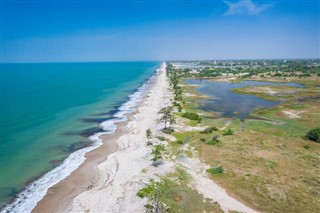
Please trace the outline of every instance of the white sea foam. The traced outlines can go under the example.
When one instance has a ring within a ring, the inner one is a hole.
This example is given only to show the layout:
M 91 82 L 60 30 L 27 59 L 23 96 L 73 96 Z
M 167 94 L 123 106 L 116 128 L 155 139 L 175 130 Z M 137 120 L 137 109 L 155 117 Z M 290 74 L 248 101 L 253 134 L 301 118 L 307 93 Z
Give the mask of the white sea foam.
M 89 147 L 84 148 L 72 153 L 65 159 L 61 165 L 55 168 L 27 186 L 22 192 L 18 194 L 14 202 L 6 206 L 1 212 L 16 213 L 27 212 L 31 212 L 34 207 L 36 206 L 37 202 L 41 200 L 45 195 L 47 191 L 50 187 L 54 185 L 68 176 L 83 163 L 85 160 L 84 154 L 98 147 L 103 143 L 101 141 L 97 136 L 93 145 Z
M 127 114 L 135 111 L 138 103 L 141 101 L 146 91 L 147 87 L 155 76 L 159 73 L 159 69 L 157 69 L 155 74 L 150 77 L 143 85 L 139 87 L 137 91 L 132 94 L 128 96 L 128 101 L 123 104 L 118 108 L 118 112 L 114 114 L 113 118 L 109 120 L 104 121 L 99 125 L 105 131 L 94 134 L 88 138 L 94 142 L 91 146 L 76 151 L 70 154 L 63 162 L 63 163 L 52 170 L 48 172 L 27 186 L 26 186 L 24 190 L 18 194 L 15 200 L 11 203 L 5 206 L 1 209 L 1 213 L 24 213 L 31 212 L 32 210 L 37 204 L 46 194 L 48 189 L 67 177 L 82 164 L 85 160 L 85 154 L 98 147 L 102 145 L 102 141 L 100 138 L 101 135 L 106 134 L 111 134 L 115 132 L 117 128 L 116 123 L 122 122 L 127 120 Z

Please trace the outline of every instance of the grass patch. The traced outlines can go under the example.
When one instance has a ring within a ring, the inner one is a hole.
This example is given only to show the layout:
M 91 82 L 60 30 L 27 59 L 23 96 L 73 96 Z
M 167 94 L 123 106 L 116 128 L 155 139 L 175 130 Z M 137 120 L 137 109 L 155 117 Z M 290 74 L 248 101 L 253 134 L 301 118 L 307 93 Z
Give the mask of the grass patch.
M 293 88 L 280 87 L 271 89 L 277 93 L 274 98 L 283 101 L 279 105 L 269 108 L 257 110 L 242 122 L 238 119 L 233 119 L 231 123 L 227 128 L 236 131 L 236 135 L 230 134 L 226 137 L 221 137 L 224 131 L 215 132 L 221 141 L 221 143 L 210 146 L 206 143 L 211 141 L 210 131 L 206 133 L 194 132 L 172 134 L 179 139 L 183 140 L 189 136 L 188 144 L 198 150 L 202 160 L 209 165 L 223 165 L 223 175 L 215 174 L 209 176 L 239 200 L 259 211 L 264 212 L 320 212 L 320 178 L 319 173 L 320 157 L 320 143 L 307 144 L 305 135 L 311 130 L 319 127 L 320 119 L 319 105 L 320 101 L 317 97 L 320 93 L 319 78 L 311 82 L 310 79 L 300 79 L 298 83 L 304 84 L 307 88 L 299 89 L 299 93 L 286 93 Z M 193 98 L 187 97 L 183 106 L 188 111 L 196 112 L 202 115 L 202 124 L 208 126 L 225 127 L 230 118 L 220 118 L 207 116 L 206 112 L 202 112 L 196 108 L 200 102 L 194 103 Z M 298 116 L 293 118 L 284 113 L 286 111 L 299 112 Z M 270 94 L 259 94 L 263 98 L 273 98 Z
M 181 145 L 185 143 L 181 140 L 178 140 L 177 143 Z
M 190 112 L 185 112 L 187 113 L 183 113 L 181 116 L 185 118 L 188 118 L 189 120 L 200 121 L 201 121 L 201 117 L 196 113 Z
M 308 144 L 307 144 L 302 147 L 307 150 L 308 150 L 312 148 L 312 146 Z
M 199 132 L 203 134 L 208 134 L 214 132 L 212 131 L 216 131 L 219 130 L 215 127 L 209 127 L 207 128 L 204 130 Z
M 214 138 L 206 142 L 204 143 L 210 145 L 215 145 L 219 143 L 220 141 L 216 138 Z
M 224 168 L 223 167 L 219 165 L 220 166 L 212 167 L 206 170 L 207 172 L 214 175 L 217 174 L 222 174 L 224 172 Z
M 223 136 L 232 135 L 234 134 L 234 131 L 232 129 L 229 129 L 225 130 L 222 134 Z
M 223 212 L 218 204 L 212 202 L 206 199 L 200 194 L 195 190 L 188 186 L 189 176 L 187 172 L 181 168 L 177 168 L 175 172 L 169 174 L 164 177 L 159 181 L 150 180 L 150 182 L 144 187 L 138 191 L 137 196 L 144 198 L 148 198 L 148 204 L 146 205 L 146 209 L 154 208 L 155 203 L 159 203 L 161 207 L 162 212 L 177 212 L 181 213 L 190 212 L 212 212 L 221 213 Z

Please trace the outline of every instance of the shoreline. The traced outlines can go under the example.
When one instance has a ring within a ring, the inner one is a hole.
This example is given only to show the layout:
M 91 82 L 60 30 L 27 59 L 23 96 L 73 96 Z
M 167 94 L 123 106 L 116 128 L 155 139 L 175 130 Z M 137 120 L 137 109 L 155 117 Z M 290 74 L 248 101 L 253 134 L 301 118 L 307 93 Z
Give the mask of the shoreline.
M 130 119 L 129 120 L 119 123 L 117 129 L 113 134 L 99 136 L 104 141 L 102 145 L 96 149 L 95 149 L 85 154 L 86 159 L 84 163 L 83 163 L 73 172 L 69 176 L 53 186 L 49 188 L 45 196 L 38 202 L 36 206 L 31 212 L 64 212 L 68 210 L 69 205 L 72 201 L 74 197 L 83 192 L 91 188 L 94 183 L 96 182 L 99 177 L 97 175 L 97 165 L 101 162 L 107 159 L 108 155 L 118 150 L 118 146 L 114 143 L 121 135 L 127 132 L 126 126 Z
M 127 120 L 117 123 L 117 127 L 114 133 L 101 135 L 100 138 L 103 142 L 101 146 L 85 154 L 86 160 L 80 166 L 67 177 L 54 186 L 49 188 L 45 196 L 40 200 L 32 211 L 33 212 L 62 212 L 71 211 L 74 198 L 83 193 L 94 188 L 101 178 L 105 179 L 104 181 L 108 179 L 108 174 L 103 177 L 99 172 L 98 165 L 108 160 L 109 156 L 114 153 L 121 151 L 121 147 L 117 142 L 119 138 L 129 133 L 130 129 L 128 126 L 129 123 L 135 120 L 135 116 L 139 113 L 138 110 L 143 105 L 151 90 L 157 82 L 151 82 L 157 80 L 158 76 L 164 72 L 160 70 L 159 73 L 154 74 L 155 78 L 153 79 L 149 78 L 150 82 L 145 89 L 143 96 L 134 108 L 134 112 L 126 113 Z M 162 64 L 159 69 L 164 66 Z
M 208 166 L 200 161 L 200 159 L 191 157 L 186 161 L 176 157 L 166 159 L 163 166 L 158 168 L 152 165 L 152 155 L 151 153 L 153 146 L 147 146 L 146 130 L 151 128 L 151 132 L 162 135 L 163 123 L 158 124 L 157 120 L 162 116 L 158 112 L 164 107 L 171 106 L 173 95 L 166 74 L 166 63 L 162 63 L 155 74 L 146 81 L 138 90 L 144 90 L 139 97 L 134 97 L 134 93 L 128 97 L 133 100 L 134 106 L 126 103 L 122 105 L 112 119 L 101 123 L 100 126 L 106 131 L 91 136 L 90 139 L 95 137 L 101 141 L 101 146 L 88 152 L 84 155 L 85 161 L 68 176 L 49 188 L 46 193 L 31 211 L 32 213 L 54 212 L 145 212 L 145 208 L 146 200 L 137 196 L 137 192 L 150 181 L 150 179 L 160 180 L 166 175 L 175 171 L 177 166 L 185 169 L 192 179 L 189 185 L 205 198 L 209 198 L 213 203 L 217 202 L 220 206 L 222 211 L 226 212 L 233 210 L 248 212 L 256 212 L 229 195 L 226 190 L 220 187 L 206 175 L 206 170 Z M 169 145 L 167 141 L 159 142 L 168 147 Z M 175 140 L 175 138 L 168 139 L 169 135 L 166 135 L 167 140 Z M 15 209 L 14 208 L 12 212 L 20 212 Z M 156 143 L 158 139 L 154 139 Z
M 109 143 L 105 144 L 104 141 L 115 141 L 125 130 L 126 124 L 131 120 L 131 116 L 135 113 L 139 105 L 144 99 L 149 89 L 152 85 L 159 72 L 159 65 L 155 72 L 147 78 L 144 82 L 127 97 L 127 100 L 117 107 L 117 109 L 111 118 L 100 123 L 99 126 L 102 132 L 96 132 L 88 138 L 92 141 L 91 145 L 75 151 L 73 152 L 58 166 L 44 174 L 26 186 L 22 191 L 18 193 L 16 198 L 1 209 L 0 213 L 15 212 L 32 212 L 44 198 L 58 191 L 61 195 L 67 191 L 71 193 L 69 199 L 71 195 L 73 196 L 85 188 L 87 184 L 81 185 L 78 181 L 72 190 L 70 186 L 67 190 L 57 190 L 60 183 L 64 181 L 87 162 L 87 158 L 90 158 L 98 160 L 104 160 L 93 156 L 91 153 L 97 154 L 97 150 L 101 148 L 108 154 L 114 152 L 117 148 L 114 143 Z M 87 178 L 83 178 L 84 182 Z M 82 187 L 78 187 L 79 183 Z M 93 173 L 94 171 L 93 166 L 92 168 Z

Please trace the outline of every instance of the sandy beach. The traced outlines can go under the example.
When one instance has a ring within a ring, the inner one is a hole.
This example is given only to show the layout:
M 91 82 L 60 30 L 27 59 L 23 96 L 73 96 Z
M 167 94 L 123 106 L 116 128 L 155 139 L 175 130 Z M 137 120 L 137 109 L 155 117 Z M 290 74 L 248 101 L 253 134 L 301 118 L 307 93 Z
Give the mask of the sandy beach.
M 205 171 L 209 166 L 203 164 L 196 158 L 189 158 L 166 160 L 164 165 L 157 167 L 152 166 L 150 153 L 152 148 L 146 144 L 147 140 L 145 131 L 150 128 L 155 134 L 162 134 L 160 130 L 163 126 L 157 123 L 160 109 L 171 104 L 172 92 L 170 91 L 169 84 L 166 78 L 166 66 L 164 62 L 160 67 L 159 72 L 154 80 L 149 86 L 144 99 L 139 104 L 135 112 L 128 115 L 128 121 L 119 123 L 118 128 L 114 134 L 100 136 L 103 141 L 102 146 L 86 154 L 86 161 L 75 171 L 65 179 L 49 189 L 46 195 L 37 205 L 32 212 L 40 213 L 47 212 L 144 212 L 145 208 L 146 200 L 140 198 L 135 194 L 151 179 L 159 179 L 159 176 L 164 175 L 175 170 L 176 166 L 183 166 L 192 178 L 192 187 L 206 198 L 218 203 L 225 212 L 233 210 L 244 212 L 255 212 L 254 210 L 246 206 L 228 195 L 226 191 L 213 182 L 207 175 Z M 162 142 L 165 146 L 167 142 Z
M 93 211 L 113 211 L 122 212 L 119 210 L 111 210 L 111 206 L 115 208 L 113 201 L 120 198 L 116 195 L 109 195 L 100 188 L 113 193 L 120 190 L 126 191 L 128 190 L 121 187 L 115 187 L 116 183 L 122 184 L 127 182 L 123 178 L 130 180 L 130 174 L 132 178 L 135 176 L 141 176 L 141 170 L 146 167 L 150 167 L 150 160 L 146 159 L 146 155 L 150 152 L 150 148 L 145 146 L 146 142 L 145 130 L 156 126 L 156 121 L 158 116 L 158 112 L 165 104 L 169 104 L 167 96 L 169 86 L 165 75 L 165 65 L 163 63 L 157 76 L 149 86 L 146 96 L 137 107 L 137 111 L 128 115 L 128 121 L 118 123 L 118 127 L 115 133 L 108 135 L 102 135 L 103 145 L 96 149 L 86 154 L 86 161 L 75 171 L 65 179 L 49 189 L 46 195 L 37 205 L 32 212 L 67 212 L 72 211 L 77 212 L 89 209 Z M 141 186 L 141 182 L 137 187 L 137 190 L 133 190 L 131 196 L 125 196 L 134 198 L 138 208 L 143 211 L 143 201 L 134 195 Z M 101 201 L 101 197 L 105 196 L 106 201 Z M 129 174 L 121 174 L 126 172 Z M 102 196 L 98 195 L 102 193 Z
M 0 71 L 0 213 L 258 213 L 289 212 L 320 213 L 320 26 L 320 0 L 269 1 L 249 0 L 177 0 L 173 1 L 125 0 L 72 1 L 62 0 L 5 0 L 0 3 L 1 20 Z

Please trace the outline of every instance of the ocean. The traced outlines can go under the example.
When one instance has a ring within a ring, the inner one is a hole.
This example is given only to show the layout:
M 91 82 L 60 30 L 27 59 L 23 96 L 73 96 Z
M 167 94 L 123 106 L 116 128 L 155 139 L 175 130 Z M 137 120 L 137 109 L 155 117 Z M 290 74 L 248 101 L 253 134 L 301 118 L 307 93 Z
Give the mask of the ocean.
M 15 200 L 15 204 L 4 207 L 16 211 L 20 208 L 25 210 L 30 209 L 45 193 L 47 187 L 67 176 L 83 162 L 85 153 L 100 145 L 98 137 L 101 132 L 110 134 L 116 129 L 116 122 L 125 120 L 125 113 L 131 112 L 143 95 L 145 82 L 155 73 L 160 64 L 159 62 L 92 62 L 90 63 L 41 63 L 1 64 L 1 132 L 0 149 L 1 153 L 0 170 L 0 195 L 2 207 Z M 20 207 L 16 206 L 19 202 Z

